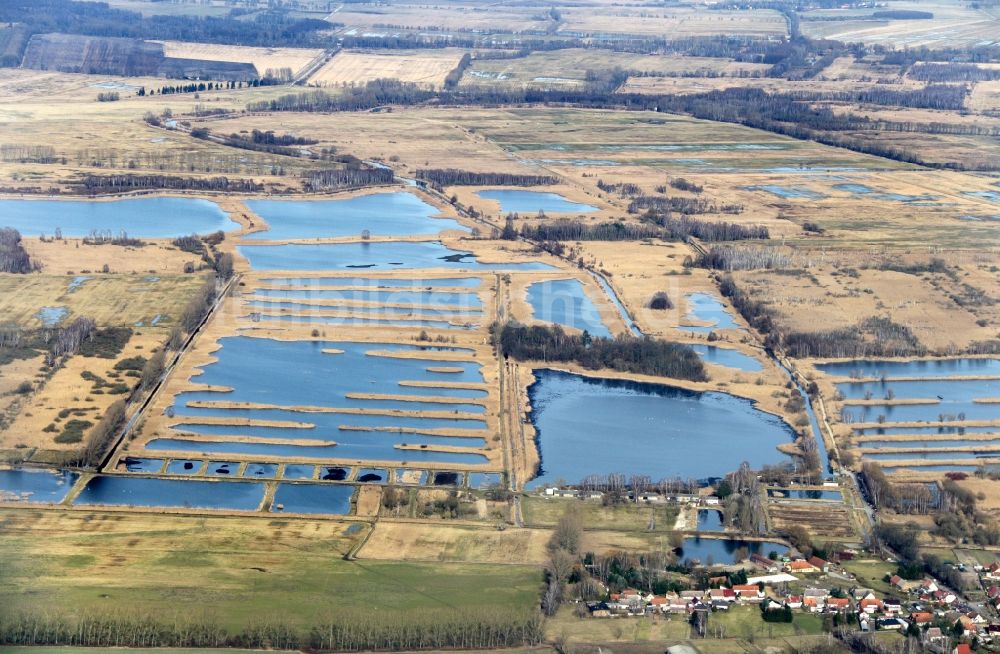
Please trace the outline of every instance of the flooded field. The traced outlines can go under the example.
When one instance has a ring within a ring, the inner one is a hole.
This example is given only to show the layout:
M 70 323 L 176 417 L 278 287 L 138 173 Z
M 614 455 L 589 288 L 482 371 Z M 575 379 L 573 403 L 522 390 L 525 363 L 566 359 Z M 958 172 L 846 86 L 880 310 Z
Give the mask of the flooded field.
M 35 468 L 16 468 L 12 469 L 0 469 L 0 502 L 7 501 L 41 503 L 57 503 L 63 501 L 80 476 L 78 472 Z
M 117 236 L 123 229 L 132 238 L 173 238 L 194 234 L 206 234 L 218 231 L 232 231 L 239 228 L 239 224 L 233 221 L 214 203 L 207 200 L 165 197 L 102 201 L 50 200 L 0 200 L 0 213 L 3 226 L 16 228 L 23 236 L 52 236 L 57 228 L 65 237 L 82 238 L 94 232 L 107 232 Z
M 705 479 L 720 476 L 737 469 L 744 460 L 757 468 L 785 460 L 776 446 L 792 441 L 793 433 L 780 419 L 755 409 L 750 402 L 727 394 L 712 392 L 699 393 L 668 386 L 589 378 L 552 370 L 537 370 L 538 381 L 529 389 L 533 410 L 530 415 L 536 428 L 541 460 L 541 471 L 527 486 L 536 487 L 562 479 L 573 484 L 589 475 L 619 472 L 626 474 L 647 474 L 656 479 L 679 475 L 686 478 Z
M 758 372 L 763 370 L 763 364 L 758 360 L 737 350 L 709 345 L 692 344 L 688 345 L 702 358 L 705 363 L 722 366 L 748 372 Z
M 539 212 L 550 213 L 588 213 L 598 211 L 596 207 L 585 204 L 572 202 L 557 193 L 513 190 L 497 190 L 478 191 L 476 195 L 485 200 L 492 200 L 498 202 L 502 213 L 535 214 Z

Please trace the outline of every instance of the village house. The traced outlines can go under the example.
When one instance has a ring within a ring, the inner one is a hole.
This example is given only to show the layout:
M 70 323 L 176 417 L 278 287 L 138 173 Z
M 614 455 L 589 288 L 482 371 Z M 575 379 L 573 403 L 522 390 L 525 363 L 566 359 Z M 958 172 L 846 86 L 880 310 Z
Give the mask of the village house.
M 796 595 L 791 595 L 787 597 L 785 604 L 790 607 L 788 608 L 795 609 L 800 609 L 803 605 L 803 601 L 802 596 Z
M 824 572 L 829 572 L 830 563 L 816 556 L 813 556 L 808 559 L 808 563 L 814 567 L 818 571 Z
M 902 611 L 902 603 L 899 599 L 893 598 L 887 598 L 882 601 L 883 608 L 886 613 L 890 615 L 899 615 Z
M 722 601 L 731 604 L 737 600 L 737 595 L 732 588 L 719 588 L 717 589 L 710 589 L 708 595 L 713 604 L 718 601 Z
M 872 615 L 883 610 L 884 603 L 876 598 L 867 598 L 867 597 L 859 601 L 858 606 L 859 610 L 865 614 Z
M 754 553 L 750 555 L 749 559 L 752 564 L 761 568 L 769 573 L 776 573 L 781 568 L 779 563 L 757 553 Z
M 763 600 L 764 594 L 760 587 L 755 584 L 748 584 L 744 585 L 734 585 L 732 589 L 738 599 L 742 601 L 757 602 Z
M 791 561 L 785 566 L 785 570 L 791 573 L 808 574 L 817 573 L 821 570 L 811 563 L 803 559 L 796 559 Z
M 826 599 L 826 607 L 827 611 L 844 613 L 850 610 L 851 607 L 850 598 L 837 598 L 831 597 Z
M 851 594 L 855 601 L 860 602 L 867 599 L 875 599 L 877 597 L 872 589 L 868 588 L 860 588 L 860 587 L 852 590 Z

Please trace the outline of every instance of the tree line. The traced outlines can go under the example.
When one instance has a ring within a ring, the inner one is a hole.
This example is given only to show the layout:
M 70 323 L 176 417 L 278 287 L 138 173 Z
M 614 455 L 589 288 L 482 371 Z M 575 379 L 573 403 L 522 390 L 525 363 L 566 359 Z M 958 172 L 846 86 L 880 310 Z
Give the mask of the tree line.
M 491 326 L 492 337 L 503 355 L 522 360 L 548 362 L 573 362 L 591 370 L 606 368 L 623 372 L 696 381 L 707 381 L 708 377 L 701 359 L 689 346 L 650 338 L 622 334 L 614 338 L 594 337 L 585 332 L 580 335 L 566 333 L 560 326 L 536 325 L 526 326 L 511 321 L 501 325 L 495 324 Z
M 416 178 L 428 181 L 437 188 L 451 186 L 534 186 L 551 185 L 559 182 L 554 176 L 495 172 L 476 172 L 458 169 L 420 169 L 416 171 Z
M 769 232 L 765 226 L 744 225 L 722 221 L 710 221 L 698 220 L 685 216 L 674 218 L 668 215 L 653 216 L 642 223 L 618 221 L 591 223 L 573 219 L 562 219 L 538 224 L 526 223 L 521 225 L 519 232 L 514 228 L 513 219 L 508 220 L 499 237 L 505 240 L 520 238 L 537 242 L 558 241 L 611 241 L 642 240 L 656 238 L 669 241 L 681 241 L 692 237 L 707 241 L 725 241 L 769 238 Z
M 265 186 L 251 179 L 239 178 L 233 179 L 223 176 L 218 176 L 205 178 L 164 175 L 144 175 L 128 173 L 111 175 L 86 175 L 76 184 L 88 193 L 113 193 L 128 190 L 151 189 L 200 190 L 252 193 L 263 191 Z
M 719 205 L 712 201 L 700 198 L 691 198 L 679 196 L 655 196 L 640 194 L 632 199 L 626 210 L 630 213 L 638 213 L 642 211 L 651 211 L 661 213 L 674 212 L 687 215 L 713 213 L 738 214 L 743 212 L 744 206 L 740 204 L 725 204 Z
M 6 612 L 0 618 L 0 643 L 8 645 L 49 645 L 87 647 L 182 647 L 213 648 L 228 647 L 262 649 L 340 651 L 382 650 L 389 651 L 435 649 L 499 649 L 536 645 L 543 637 L 541 616 L 534 610 L 455 608 L 445 612 L 438 609 L 414 610 L 391 616 L 359 610 L 338 611 L 335 617 L 319 620 L 307 631 L 276 620 L 254 623 L 239 631 L 232 631 L 213 622 L 179 616 L 170 622 L 138 612 L 114 614 L 92 613 L 77 617 Z
M 303 173 L 303 184 L 306 191 L 318 191 L 390 184 L 394 181 L 395 177 L 392 170 L 383 168 L 353 167 L 319 170 L 310 170 Z

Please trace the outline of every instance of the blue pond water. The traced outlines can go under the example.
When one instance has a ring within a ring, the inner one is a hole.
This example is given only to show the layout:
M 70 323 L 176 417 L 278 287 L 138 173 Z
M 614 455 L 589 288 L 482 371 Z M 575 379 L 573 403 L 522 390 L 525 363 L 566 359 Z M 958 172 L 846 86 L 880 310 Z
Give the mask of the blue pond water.
M 685 538 L 679 553 L 680 560 L 699 561 L 707 565 L 710 561 L 714 564 L 729 564 L 734 562 L 734 554 L 739 549 L 744 548 L 751 554 L 756 553 L 767 557 L 772 551 L 780 555 L 788 552 L 788 547 L 780 543 L 764 541 L 747 541 L 731 539 L 703 538 L 696 536 Z
M 278 483 L 270 512 L 344 515 L 350 512 L 350 503 L 354 490 L 354 486 L 331 484 Z
M 884 464 L 880 467 L 886 472 L 893 472 L 897 470 L 907 470 L 934 472 L 963 471 L 969 472 L 977 470 L 980 466 L 976 465 L 951 464 L 915 465 L 886 465 Z M 995 468 L 995 466 L 985 466 L 988 468 Z
M 125 457 L 123 460 L 124 467 L 129 472 L 137 472 L 158 473 L 163 467 L 164 459 L 159 459 Z
M 249 463 L 244 472 L 243 477 L 248 478 L 276 478 L 278 466 L 276 464 L 258 463 Z
M 882 427 L 860 428 L 852 430 L 855 435 L 885 435 L 908 434 L 918 435 L 941 434 L 991 433 L 1000 433 L 1000 427 L 994 426 L 963 427 L 959 426 L 950 426 L 945 424 L 922 427 Z
M 723 515 L 721 511 L 711 510 L 699 510 L 697 516 L 697 531 L 712 531 L 716 532 L 724 530 L 723 519 Z
M 166 470 L 167 474 L 182 475 L 195 475 L 200 472 L 204 464 L 202 460 L 178 459 L 173 459 L 168 464 Z
M 318 300 L 325 302 L 347 301 L 402 305 L 409 307 L 442 306 L 464 311 L 477 311 L 482 309 L 482 303 L 478 293 L 456 293 L 436 291 L 416 290 L 330 290 L 303 288 L 276 289 L 260 288 L 253 291 L 254 297 L 290 301 Z
M 458 313 L 459 309 L 438 309 L 418 306 L 396 307 L 380 305 L 363 306 L 355 305 L 312 304 L 298 302 L 253 300 L 244 304 L 257 309 L 270 310 L 278 310 L 285 309 L 300 312 L 313 312 L 315 317 L 321 317 L 325 313 L 335 312 L 365 315 L 370 313 L 372 317 L 387 316 L 443 317 L 455 320 L 470 319 L 482 316 L 479 310 Z
M 842 495 L 840 491 L 833 490 L 803 489 L 768 489 L 767 493 L 769 497 L 778 498 L 820 500 L 825 500 L 838 501 L 842 500 Z
M 596 207 L 585 204 L 571 202 L 557 193 L 497 189 L 480 191 L 475 194 L 480 198 L 499 202 L 502 213 L 511 213 L 534 214 L 540 211 L 548 213 L 586 213 L 598 211 Z
M 823 194 L 803 187 L 791 186 L 785 186 L 770 184 L 766 185 L 747 186 L 745 190 L 758 191 L 764 191 L 785 199 L 807 199 L 818 200 L 827 197 Z
M 261 483 L 148 478 L 142 477 L 108 476 L 95 476 L 75 499 L 75 505 L 97 505 L 244 510 L 249 511 L 256 510 L 263 500 L 265 486 Z
M 718 477 L 735 470 L 746 460 L 755 468 L 783 460 L 784 456 L 774 448 L 792 439 L 792 431 L 778 418 L 755 409 L 748 400 L 717 392 L 698 393 L 668 386 L 592 378 L 551 370 L 539 370 L 529 392 L 541 457 L 541 472 L 528 486 L 535 487 L 561 479 L 574 483 L 589 475 L 617 472 L 648 475 L 654 479 L 676 476 L 699 479 Z
M 87 281 L 92 278 L 85 276 L 75 276 L 70 282 L 67 288 L 67 293 L 72 293 L 75 291 Z
M 686 320 L 707 322 L 711 324 L 704 326 L 679 326 L 678 330 L 694 333 L 707 333 L 722 329 L 741 329 L 724 305 L 715 296 L 705 293 L 696 292 L 685 295 L 685 299 L 689 306 L 689 310 L 685 317 Z
M 864 399 L 869 392 L 873 399 L 883 399 L 890 390 L 897 399 L 924 399 L 933 401 L 928 404 L 899 405 L 879 404 L 864 406 L 847 404 L 846 409 L 858 419 L 866 422 L 875 421 L 882 414 L 888 422 L 940 421 L 942 417 L 952 420 L 990 420 L 1000 418 L 1000 405 L 974 402 L 978 398 L 1000 397 L 1000 380 L 947 380 L 929 379 L 917 381 L 899 381 L 845 382 L 836 385 L 846 400 Z
M 368 325 L 416 328 L 465 329 L 474 329 L 478 325 L 466 319 L 457 318 L 456 323 L 446 320 L 424 319 L 407 319 L 372 318 L 357 316 L 339 316 L 317 315 L 314 311 L 306 315 L 286 314 L 263 314 L 259 317 L 261 321 L 279 321 L 336 325 Z
M 723 366 L 749 372 L 757 372 L 763 370 L 763 366 L 760 361 L 735 349 L 718 347 L 709 345 L 693 344 L 690 347 L 707 363 Z
M 553 270 L 552 266 L 538 262 L 492 264 L 480 263 L 471 253 L 453 250 L 436 241 L 426 242 L 361 242 L 326 244 L 244 245 L 237 248 L 241 254 L 247 257 L 254 270 L 332 270 L 357 268 L 364 269 L 405 269 L 438 268 L 487 270 Z
M 0 469 L 0 501 L 21 501 L 43 503 L 57 503 L 62 501 L 79 478 L 79 473 L 71 471 L 33 468 Z
M 870 378 L 892 377 L 921 378 L 958 376 L 979 376 L 1000 375 L 1000 359 L 972 358 L 957 358 L 955 359 L 944 359 L 909 361 L 867 360 L 859 360 L 816 364 L 816 368 L 822 372 L 835 376 Z
M 247 239 L 276 240 L 358 236 L 365 229 L 373 236 L 433 235 L 445 230 L 469 230 L 453 219 L 430 217 L 439 214 L 436 208 L 408 192 L 379 193 L 340 200 L 250 200 L 245 204 L 268 223 L 269 230 L 247 235 Z
M 983 447 L 1000 445 L 1000 433 L 996 440 L 953 439 L 949 440 L 884 440 L 858 441 L 857 446 L 861 448 L 938 448 L 961 447 Z
M 363 468 L 358 471 L 356 481 L 363 483 L 380 483 L 388 480 L 388 475 L 386 469 L 370 468 Z
M 284 470 L 283 479 L 313 479 L 316 470 L 316 466 L 299 464 L 287 464 Z
M 237 475 L 240 466 L 239 462 L 211 461 L 207 465 L 205 475 L 211 477 L 232 477 Z
M 485 455 L 417 450 L 397 450 L 392 447 L 398 443 L 420 444 L 427 445 L 435 439 L 414 434 L 373 436 L 369 433 L 363 433 L 358 439 L 369 439 L 354 443 L 338 441 L 338 445 L 320 445 L 312 446 L 231 441 L 198 441 L 182 438 L 154 439 L 145 446 L 151 451 L 196 452 L 201 454 L 242 455 L 255 455 L 323 460 L 340 459 L 367 459 L 406 462 L 430 461 L 448 463 L 479 464 L 486 461 Z M 458 442 L 445 441 L 445 445 L 462 445 Z M 299 478 L 290 476 L 287 470 L 284 478 Z
M 593 336 L 612 337 L 610 330 L 606 327 L 596 306 L 586 294 L 582 283 L 575 279 L 558 280 L 538 282 L 528 285 L 527 298 L 533 310 L 533 317 L 538 320 L 554 323 L 587 331 Z
M 57 306 L 59 307 L 43 307 L 37 312 L 36 316 L 45 327 L 53 327 L 59 324 L 68 313 L 67 307 Z
M 230 231 L 240 228 L 216 204 L 206 200 L 162 197 L 105 201 L 21 200 L 0 200 L 0 223 L 4 226 L 17 228 L 24 236 L 52 235 L 58 227 L 66 237 L 84 237 L 94 230 L 117 233 L 123 229 L 133 238 L 171 238 L 193 234 L 205 234 L 217 231 Z
M 347 277 L 297 277 L 280 278 L 264 278 L 260 282 L 272 286 L 310 287 L 333 286 L 347 287 L 352 286 L 363 286 L 375 288 L 392 288 L 425 289 L 429 287 L 461 287 L 474 288 L 480 286 L 482 280 L 477 277 L 455 278 L 405 278 Z
M 891 452 L 863 453 L 861 458 L 870 460 L 887 461 L 918 460 L 920 459 L 935 460 L 952 460 L 986 458 L 1000 458 L 1000 452 L 958 452 L 936 451 L 928 451 L 926 452 Z

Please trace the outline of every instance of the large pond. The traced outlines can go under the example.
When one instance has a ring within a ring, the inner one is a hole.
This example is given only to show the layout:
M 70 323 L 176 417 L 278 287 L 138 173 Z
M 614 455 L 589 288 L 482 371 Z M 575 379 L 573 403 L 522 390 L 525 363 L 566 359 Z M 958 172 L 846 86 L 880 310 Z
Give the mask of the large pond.
M 483 384 L 481 364 L 469 361 L 443 361 L 420 357 L 421 352 L 444 354 L 454 358 L 466 355 L 463 349 L 372 343 L 285 341 L 247 337 L 222 338 L 216 362 L 206 365 L 194 381 L 221 389 L 179 393 L 171 410 L 174 416 L 189 416 L 194 419 L 174 425 L 176 437 L 155 439 L 147 444 L 148 450 L 208 454 L 235 454 L 301 458 L 439 462 L 479 464 L 487 460 L 480 452 L 436 452 L 435 446 L 483 448 L 486 423 L 481 417 L 486 408 L 478 400 L 488 394 L 484 389 L 439 387 L 436 382 Z M 251 404 L 247 407 L 196 406 L 197 402 L 228 402 Z M 440 436 L 433 431 L 443 429 L 474 430 L 465 436 Z M 180 435 L 194 434 L 212 438 L 201 440 Z M 281 422 L 246 425 L 248 420 Z M 310 407 L 327 409 L 307 412 L 294 409 Z M 411 386 L 409 382 L 424 382 L 430 386 Z M 378 350 L 394 357 L 369 354 Z M 357 413 L 356 409 L 366 409 L 371 413 Z
M 711 294 L 697 292 L 686 295 L 685 299 L 690 309 L 684 318 L 689 321 L 708 322 L 707 326 L 679 326 L 678 330 L 694 333 L 707 333 L 722 329 L 742 329 L 732 315 L 720 301 Z
M 344 515 L 350 512 L 351 500 L 355 487 L 348 485 L 322 484 L 278 483 L 271 508 L 271 512 Z
M 113 476 L 98 476 L 91 479 L 73 503 L 79 505 L 139 506 L 143 507 L 221 509 L 252 511 L 258 508 L 264 498 L 264 483 L 236 482 Z
M 723 522 L 723 513 L 720 511 L 702 509 L 697 512 L 697 531 L 722 532 L 725 528 Z
M 534 319 L 558 324 L 589 332 L 592 336 L 611 337 L 611 332 L 603 322 L 597 307 L 586 294 L 582 283 L 575 279 L 564 279 L 538 282 L 528 285 L 527 298 L 532 308 Z
M 920 435 L 943 434 L 997 433 L 1000 438 L 1000 426 L 959 426 L 945 424 L 918 427 L 910 426 L 857 428 L 852 430 L 855 435 L 895 435 L 904 434 Z
M 238 251 L 248 259 L 252 268 L 256 270 L 317 270 L 449 268 L 458 269 L 529 271 L 552 270 L 552 266 L 539 262 L 506 263 L 496 264 L 481 263 L 471 253 L 453 250 L 436 241 L 422 242 L 360 242 L 325 244 L 245 245 L 237 247 Z
M 831 501 L 842 501 L 842 496 L 841 491 L 837 490 L 807 489 L 782 489 L 772 488 L 767 490 L 768 497 L 782 499 L 826 500 Z
M 132 238 L 173 238 L 185 235 L 237 230 L 240 226 L 214 203 L 206 200 L 185 198 L 155 197 L 149 198 L 103 201 L 47 200 L 0 200 L 0 227 L 14 227 L 24 236 L 52 236 L 56 229 L 60 229 L 64 237 L 85 237 L 93 231 L 117 233 L 123 230 Z
M 718 347 L 709 345 L 691 344 L 690 347 L 707 363 L 736 369 L 747 372 L 758 372 L 763 370 L 763 366 L 760 361 L 735 349 Z
M 1000 376 L 1000 359 L 972 358 L 956 358 L 952 359 L 918 360 L 914 361 L 858 360 L 815 364 L 817 369 L 829 375 L 860 378 L 891 378 L 895 377 L 910 378 L 948 377 L 955 376 Z
M 269 230 L 246 235 L 246 239 L 282 240 L 360 236 L 364 229 L 372 236 L 394 236 L 433 235 L 445 230 L 469 230 L 451 218 L 433 218 L 438 212 L 436 208 L 408 192 L 379 193 L 340 200 L 251 200 L 244 203 L 269 224 Z
M 541 457 L 541 473 L 527 486 L 535 487 L 563 480 L 572 483 L 592 474 L 624 473 L 648 475 L 654 479 L 678 476 L 699 479 L 718 477 L 735 470 L 746 460 L 755 469 L 782 461 L 785 457 L 774 448 L 793 439 L 792 430 L 778 418 L 753 408 L 751 401 L 716 392 L 694 392 L 670 386 L 591 378 L 552 370 L 537 370 L 537 381 L 529 391 Z
M 79 477 L 79 473 L 71 471 L 29 468 L 0 469 L 0 501 L 18 501 L 42 503 L 57 503 L 63 500 Z
M 680 561 L 698 561 L 705 565 L 728 564 L 735 562 L 735 556 L 738 551 L 743 551 L 747 554 L 759 554 L 768 557 L 772 552 L 779 556 L 788 552 L 788 547 L 778 542 L 764 541 L 747 541 L 735 539 L 706 538 L 696 536 L 685 538 L 678 554 Z
M 298 288 L 258 288 L 253 290 L 253 296 L 260 298 L 305 301 L 311 300 L 322 301 L 324 304 L 312 304 L 313 308 L 320 308 L 326 303 L 335 303 L 339 301 L 364 302 L 399 305 L 406 307 L 443 306 L 454 310 L 479 312 L 483 306 L 478 293 L 467 293 L 401 289 L 395 290 L 378 289 L 370 290 L 344 289 L 345 290 Z
M 596 207 L 587 204 L 575 203 L 556 193 L 512 190 L 502 190 L 498 189 L 480 191 L 475 194 L 482 199 L 499 202 L 502 213 L 534 214 L 539 212 L 552 213 L 586 213 L 598 211 Z

